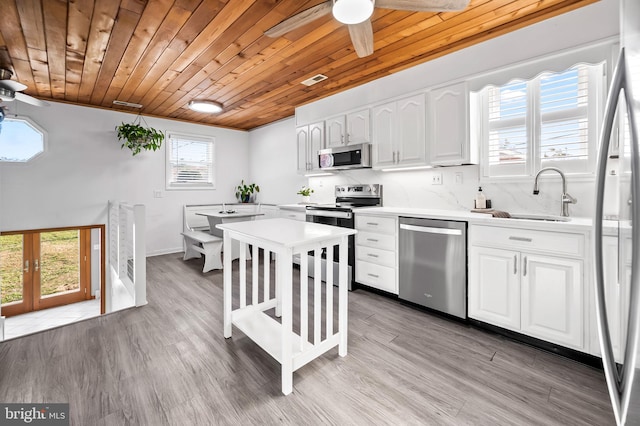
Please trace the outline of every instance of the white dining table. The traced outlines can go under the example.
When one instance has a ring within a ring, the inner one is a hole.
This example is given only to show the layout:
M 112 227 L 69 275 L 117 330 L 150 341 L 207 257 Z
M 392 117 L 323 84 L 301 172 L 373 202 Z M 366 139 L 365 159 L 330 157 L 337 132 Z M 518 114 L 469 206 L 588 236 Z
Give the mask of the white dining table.
M 263 216 L 264 213 L 257 212 L 251 212 L 228 210 L 223 210 L 219 211 L 209 211 L 197 212 L 194 214 L 207 217 L 209 224 L 209 233 L 222 238 L 224 233 L 220 229 L 216 228 L 216 225 L 220 224 L 254 220 L 258 216 Z M 237 242 L 232 245 L 231 259 L 239 259 L 239 245 Z

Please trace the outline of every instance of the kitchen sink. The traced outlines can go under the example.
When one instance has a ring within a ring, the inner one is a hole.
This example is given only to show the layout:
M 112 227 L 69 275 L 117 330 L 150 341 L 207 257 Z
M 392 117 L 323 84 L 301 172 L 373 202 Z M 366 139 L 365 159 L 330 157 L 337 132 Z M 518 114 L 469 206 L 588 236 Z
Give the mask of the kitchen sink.
M 511 214 L 511 218 L 514 219 L 539 220 L 538 221 L 562 222 L 568 222 L 572 219 L 569 217 L 557 216 L 553 215 L 531 214 Z

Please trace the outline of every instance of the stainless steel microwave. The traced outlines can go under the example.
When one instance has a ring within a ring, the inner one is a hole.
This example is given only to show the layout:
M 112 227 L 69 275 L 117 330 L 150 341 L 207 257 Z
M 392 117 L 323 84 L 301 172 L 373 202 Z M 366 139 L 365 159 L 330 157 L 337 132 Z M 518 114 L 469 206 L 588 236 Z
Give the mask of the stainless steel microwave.
M 325 149 L 318 151 L 319 163 L 320 169 L 325 170 L 358 169 L 356 168 L 371 168 L 371 144 L 366 143 L 362 144 L 355 144 L 342 147 Z

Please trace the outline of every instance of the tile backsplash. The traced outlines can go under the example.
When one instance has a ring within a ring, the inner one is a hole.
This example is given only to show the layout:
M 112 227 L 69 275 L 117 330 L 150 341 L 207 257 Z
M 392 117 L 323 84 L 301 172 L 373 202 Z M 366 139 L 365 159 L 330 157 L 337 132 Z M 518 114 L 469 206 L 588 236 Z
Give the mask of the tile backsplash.
M 473 206 L 475 196 L 480 184 L 486 197 L 491 200 L 493 208 L 514 213 L 560 214 L 561 181 L 559 176 L 549 175 L 540 178 L 540 195 L 533 195 L 533 177 L 527 179 L 504 182 L 480 182 L 478 165 L 443 167 L 430 169 L 393 172 L 382 172 L 369 169 L 341 171 L 332 176 L 310 177 L 309 184 L 314 190 L 311 201 L 317 203 L 329 203 L 334 201 L 334 186 L 340 184 L 355 184 L 378 183 L 383 185 L 383 206 L 462 210 L 470 210 Z M 569 207 L 570 215 L 577 217 L 590 217 L 593 213 L 595 198 L 595 185 L 594 178 L 574 178 L 567 176 L 567 191 L 579 201 Z M 605 214 L 614 214 L 615 201 L 611 201 L 605 209 Z M 434 177 L 441 177 L 442 184 L 433 184 Z

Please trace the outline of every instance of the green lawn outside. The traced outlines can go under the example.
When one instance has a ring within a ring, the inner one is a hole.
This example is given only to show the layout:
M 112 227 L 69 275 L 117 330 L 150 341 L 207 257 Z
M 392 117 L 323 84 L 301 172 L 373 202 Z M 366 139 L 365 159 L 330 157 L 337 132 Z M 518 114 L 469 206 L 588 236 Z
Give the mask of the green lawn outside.
M 41 233 L 41 254 L 40 258 L 41 290 L 42 296 L 50 295 L 60 292 L 79 289 L 79 232 L 75 230 Z M 0 237 L 0 289 L 2 296 L 1 303 L 4 304 L 22 300 L 23 262 L 22 250 L 23 244 L 23 235 L 8 235 Z M 33 263 L 29 266 L 33 268 Z

